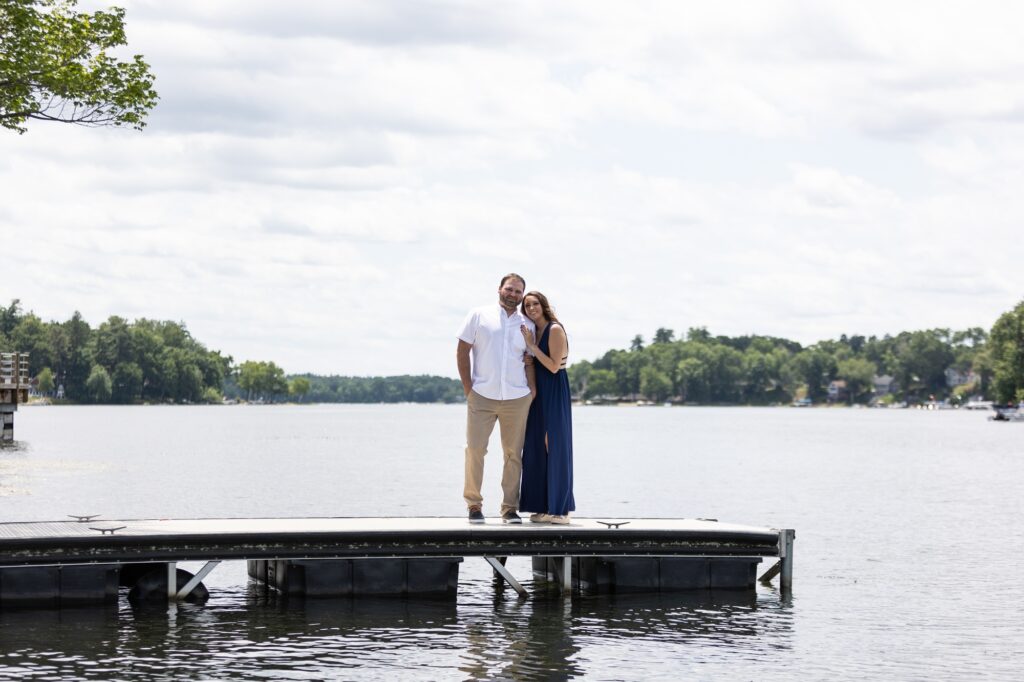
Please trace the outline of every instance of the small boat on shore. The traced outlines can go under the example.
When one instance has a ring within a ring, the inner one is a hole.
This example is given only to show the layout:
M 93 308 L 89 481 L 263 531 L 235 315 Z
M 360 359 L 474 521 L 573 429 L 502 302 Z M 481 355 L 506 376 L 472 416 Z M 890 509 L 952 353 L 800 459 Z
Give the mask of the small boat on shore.
M 994 414 L 988 418 L 991 421 L 1020 422 L 1024 422 L 1024 409 L 1012 405 L 1002 406 L 993 405 Z

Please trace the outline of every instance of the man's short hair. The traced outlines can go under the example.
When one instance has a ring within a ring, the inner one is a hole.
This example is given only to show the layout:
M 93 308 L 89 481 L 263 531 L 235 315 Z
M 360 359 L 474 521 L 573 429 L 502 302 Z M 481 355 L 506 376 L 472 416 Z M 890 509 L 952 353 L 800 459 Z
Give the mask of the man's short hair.
M 526 285 L 525 279 L 520 275 L 516 273 L 509 273 L 504 276 L 501 280 L 499 287 L 503 287 L 506 282 L 510 279 L 516 279 L 520 281 L 525 289 Z

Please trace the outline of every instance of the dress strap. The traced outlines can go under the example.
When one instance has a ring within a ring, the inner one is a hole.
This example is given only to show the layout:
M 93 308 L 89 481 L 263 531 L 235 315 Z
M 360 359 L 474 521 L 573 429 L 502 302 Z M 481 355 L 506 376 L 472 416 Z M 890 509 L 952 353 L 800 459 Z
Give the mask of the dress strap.
M 562 357 L 560 365 L 560 369 L 564 369 L 567 365 L 568 349 L 568 339 L 566 334 L 566 354 Z M 545 330 L 545 334 L 548 335 L 550 334 L 550 329 L 555 326 L 561 327 L 564 333 L 565 329 L 564 326 L 559 322 L 552 322 L 547 325 Z M 550 348 L 550 344 L 548 344 L 549 350 Z

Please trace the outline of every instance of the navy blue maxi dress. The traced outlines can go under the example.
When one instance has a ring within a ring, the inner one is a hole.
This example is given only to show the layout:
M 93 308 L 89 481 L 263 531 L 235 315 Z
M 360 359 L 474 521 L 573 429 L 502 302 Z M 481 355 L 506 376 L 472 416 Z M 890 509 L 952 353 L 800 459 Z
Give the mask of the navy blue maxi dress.
M 537 395 L 530 407 L 524 443 L 520 509 L 527 512 L 565 515 L 575 510 L 573 491 L 571 397 L 567 372 L 564 367 L 554 374 L 540 363 L 534 361 Z M 537 344 L 541 351 L 550 356 L 549 335 L 553 324 L 549 323 L 545 328 Z M 547 434 L 548 448 L 544 447 Z

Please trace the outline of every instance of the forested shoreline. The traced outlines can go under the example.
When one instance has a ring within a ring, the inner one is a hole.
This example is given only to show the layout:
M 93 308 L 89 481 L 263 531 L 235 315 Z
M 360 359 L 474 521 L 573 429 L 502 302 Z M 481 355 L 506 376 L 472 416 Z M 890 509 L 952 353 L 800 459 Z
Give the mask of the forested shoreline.
M 301 374 L 288 376 L 274 361 L 247 361 L 236 364 L 231 356 L 209 348 L 193 337 L 183 322 L 138 319 L 131 322 L 115 315 L 93 328 L 77 311 L 66 322 L 44 321 L 32 312 L 24 312 L 18 299 L 0 308 L 0 352 L 29 352 L 35 394 L 56 401 L 81 404 L 194 403 L 220 403 L 226 401 L 276 402 L 282 401 L 375 403 L 416 402 L 455 402 L 463 399 L 461 383 L 453 378 L 430 376 L 350 377 Z
M 594 401 L 620 401 L 627 399 L 688 404 L 737 404 L 741 405 L 804 404 L 915 404 L 945 401 L 955 406 L 972 399 L 1009 403 L 1024 402 L 1024 301 L 999 317 L 989 331 L 977 327 L 964 330 L 938 329 L 902 332 L 894 336 L 846 336 L 805 346 L 787 339 L 757 335 L 734 337 L 714 336 L 704 328 L 690 328 L 683 339 L 676 339 L 673 329 L 658 328 L 650 345 L 638 334 L 627 350 L 610 350 L 597 360 L 573 363 L 568 371 L 575 396 Z
M 802 400 L 809 404 L 831 403 L 864 404 L 880 398 L 886 403 L 947 399 L 962 400 L 969 395 L 983 395 L 994 374 L 982 354 L 987 333 L 980 329 L 957 331 L 942 329 L 908 332 L 882 338 L 855 336 L 819 342 L 807 347 L 786 339 L 763 336 L 713 336 L 704 328 L 690 328 L 683 339 L 675 340 L 673 330 L 661 328 L 648 346 L 640 335 L 634 338 L 629 350 L 611 350 L 597 360 L 575 363 L 569 371 L 574 392 L 590 400 L 640 399 L 657 402 L 668 401 L 691 404 L 773 405 Z
M 672 329 L 659 328 L 649 344 L 638 334 L 627 349 L 611 349 L 598 359 L 577 361 L 568 368 L 575 398 L 596 402 L 643 401 L 697 404 L 771 405 L 802 401 L 809 404 L 861 404 L 914 403 L 937 400 L 961 403 L 970 397 L 1005 402 L 1024 400 L 1024 305 L 1023 301 L 998 319 L 989 332 L 981 328 L 920 330 L 880 337 L 846 336 L 805 346 L 787 339 L 767 336 L 715 336 L 703 327 L 690 328 L 679 340 Z M 450 403 L 464 400 L 459 380 L 438 376 L 357 377 L 304 374 L 289 375 L 272 361 L 248 361 L 236 364 L 231 356 L 209 348 L 191 336 L 184 323 L 112 316 L 94 328 L 77 311 L 65 322 L 45 322 L 15 300 L 0 309 L 0 351 L 30 352 L 35 394 L 70 403 L 220 403 L 224 401 L 386 403 Z

